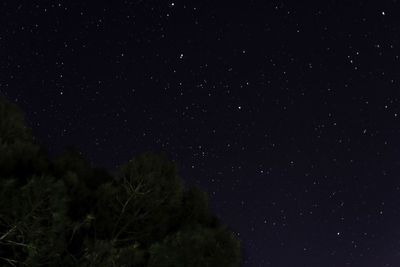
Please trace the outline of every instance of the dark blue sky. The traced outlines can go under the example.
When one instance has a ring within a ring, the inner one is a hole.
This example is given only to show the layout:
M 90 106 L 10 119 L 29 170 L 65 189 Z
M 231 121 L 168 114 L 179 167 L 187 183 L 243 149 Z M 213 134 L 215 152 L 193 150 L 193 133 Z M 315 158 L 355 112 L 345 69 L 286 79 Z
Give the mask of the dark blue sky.
M 26 112 L 28 123 L 38 138 L 44 141 L 52 155 L 59 153 L 66 145 L 73 144 L 95 165 L 107 167 L 111 173 L 122 163 L 145 151 L 163 151 L 180 166 L 180 174 L 187 185 L 197 184 L 209 194 L 212 208 L 242 239 L 245 254 L 243 266 L 366 267 L 399 266 L 400 260 L 400 104 L 400 14 L 398 1 L 320 1 L 316 4 L 287 1 L 129 1 L 97 1 L 93 4 L 82 1 L 5 1 L 0 2 L 0 92 Z

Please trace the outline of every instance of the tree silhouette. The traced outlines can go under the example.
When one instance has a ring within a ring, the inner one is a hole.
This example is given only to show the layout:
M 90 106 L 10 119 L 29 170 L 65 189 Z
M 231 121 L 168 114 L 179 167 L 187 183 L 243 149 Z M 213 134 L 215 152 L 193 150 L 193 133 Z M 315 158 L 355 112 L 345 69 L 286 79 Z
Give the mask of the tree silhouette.
M 45 172 L 47 168 L 47 160 L 43 148 L 33 137 L 30 130 L 24 125 L 24 114 L 16 105 L 6 102 L 3 96 L 0 94 L 0 173 L 0 177 L 8 177 L 12 176 L 20 179 L 19 182 L 26 183 L 26 177 L 33 174 L 39 174 Z
M 23 113 L 14 105 L 6 102 L 0 95 L 0 265 L 21 266 L 199 266 L 240 266 L 240 242 L 234 234 L 209 211 L 207 195 L 197 187 L 186 189 L 178 174 L 177 166 L 173 163 L 169 162 L 164 154 L 145 153 L 122 165 L 114 178 L 104 168 L 94 168 L 75 148 L 70 147 L 55 160 L 49 160 L 42 145 L 33 138 L 29 129 L 25 126 Z

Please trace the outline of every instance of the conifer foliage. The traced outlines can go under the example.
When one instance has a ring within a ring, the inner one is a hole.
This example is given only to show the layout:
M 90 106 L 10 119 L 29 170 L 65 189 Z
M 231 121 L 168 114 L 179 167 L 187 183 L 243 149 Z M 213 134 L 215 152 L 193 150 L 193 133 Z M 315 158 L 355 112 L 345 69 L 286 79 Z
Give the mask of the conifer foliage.
M 240 266 L 240 242 L 236 236 L 209 211 L 206 194 L 197 187 L 186 189 L 178 175 L 176 164 L 168 161 L 163 154 L 145 153 L 123 165 L 113 178 L 104 168 L 95 168 L 75 149 L 71 147 L 54 160 L 50 160 L 42 146 L 32 135 L 29 129 L 25 126 L 23 114 L 17 106 L 9 103 L 0 94 L 0 266 L 144 266 L 159 267 L 210 266 Z

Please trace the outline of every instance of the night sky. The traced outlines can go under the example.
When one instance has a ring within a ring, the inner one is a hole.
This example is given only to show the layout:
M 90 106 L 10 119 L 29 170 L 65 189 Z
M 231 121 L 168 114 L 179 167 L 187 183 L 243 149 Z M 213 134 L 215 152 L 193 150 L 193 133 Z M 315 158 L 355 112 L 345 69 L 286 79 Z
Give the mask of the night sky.
M 213 211 L 241 238 L 243 245 L 243 266 L 302 267 L 360 266 L 365 267 L 400 266 L 400 14 L 398 1 L 320 1 L 316 3 L 293 1 L 98 1 L 91 3 L 80 1 L 19 1 L 3 0 L 0 4 L 0 92 L 23 109 L 34 134 L 45 143 L 51 155 L 56 155 L 72 143 L 96 166 L 104 166 L 113 174 L 119 165 L 146 151 L 163 152 L 179 165 L 180 175 L 188 186 L 197 184 L 208 193 Z

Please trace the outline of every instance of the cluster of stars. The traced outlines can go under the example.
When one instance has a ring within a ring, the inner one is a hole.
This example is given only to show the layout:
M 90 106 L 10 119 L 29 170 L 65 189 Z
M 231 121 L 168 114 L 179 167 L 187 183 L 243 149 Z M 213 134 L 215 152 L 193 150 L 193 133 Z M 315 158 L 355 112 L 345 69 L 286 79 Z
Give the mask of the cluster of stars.
M 178 2 L 169 2 L 158 5 L 142 1 L 117 3 L 90 8 L 86 4 L 62 2 L 34 5 L 4 3 L 1 13 L 7 22 L 6 29 L 0 36 L 6 56 L 0 62 L 2 77 L 0 91 L 23 108 L 36 134 L 46 142 L 54 154 L 67 144 L 76 144 L 95 164 L 106 166 L 112 173 L 123 162 L 146 150 L 166 151 L 169 157 L 180 166 L 180 174 L 188 185 L 198 184 L 206 191 L 216 212 L 243 240 L 245 266 L 290 266 L 294 264 L 320 266 L 368 266 L 374 260 L 393 267 L 384 256 L 400 249 L 395 236 L 390 234 L 398 221 L 395 208 L 399 203 L 400 185 L 396 181 L 400 145 L 397 126 L 400 108 L 397 93 L 399 55 L 396 47 L 400 42 L 397 25 L 393 21 L 388 7 L 368 6 L 358 3 L 344 10 L 340 3 L 323 3 L 313 8 L 290 2 L 223 6 L 219 3 L 185 4 Z M 286 255 L 299 255 L 295 262 Z M 387 248 L 386 254 L 380 251 L 381 246 Z

